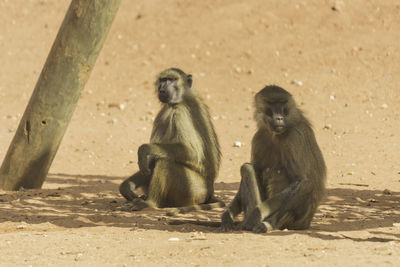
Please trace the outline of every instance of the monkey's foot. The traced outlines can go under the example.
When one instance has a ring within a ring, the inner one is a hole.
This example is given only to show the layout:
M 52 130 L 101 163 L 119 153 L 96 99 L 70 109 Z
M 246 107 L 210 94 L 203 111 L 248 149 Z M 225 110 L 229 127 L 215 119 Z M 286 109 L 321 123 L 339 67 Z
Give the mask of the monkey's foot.
M 122 211 L 139 211 L 146 208 L 150 207 L 150 206 L 147 202 L 140 198 L 137 198 L 132 201 L 124 203 L 121 208 Z
M 273 228 L 272 225 L 268 222 L 260 222 L 260 223 L 253 227 L 252 231 L 255 233 L 265 233 L 270 231 L 274 229 Z
M 261 214 L 260 209 L 256 207 L 253 210 L 245 219 L 242 223 L 240 228 L 243 230 L 247 230 L 252 231 L 253 229 L 253 228 L 262 223 Z

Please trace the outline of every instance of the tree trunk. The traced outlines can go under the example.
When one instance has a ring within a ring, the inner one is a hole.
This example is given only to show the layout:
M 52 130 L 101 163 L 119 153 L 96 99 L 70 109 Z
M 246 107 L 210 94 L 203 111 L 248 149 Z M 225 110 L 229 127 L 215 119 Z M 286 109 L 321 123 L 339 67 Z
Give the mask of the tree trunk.
M 117 12 L 121 0 L 72 0 L 63 22 L 42 71 L 26 109 L 0 169 L 0 188 L 7 190 L 17 190 L 21 188 L 41 188 L 75 109 L 82 90 L 88 79 Z

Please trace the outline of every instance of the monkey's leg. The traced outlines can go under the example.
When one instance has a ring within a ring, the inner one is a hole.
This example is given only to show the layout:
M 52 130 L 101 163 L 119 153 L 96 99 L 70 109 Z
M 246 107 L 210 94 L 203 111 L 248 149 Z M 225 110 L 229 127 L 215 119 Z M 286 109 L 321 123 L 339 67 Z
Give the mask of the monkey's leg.
M 241 176 L 240 195 L 242 207 L 244 214 L 245 218 L 249 216 L 249 215 L 261 202 L 260 190 L 258 186 L 256 174 L 253 165 L 249 163 L 244 163 L 241 168 Z
M 305 195 L 299 196 L 301 193 L 299 191 L 297 195 L 289 196 L 289 199 L 286 203 L 291 205 L 286 205 L 276 214 L 274 224 L 277 229 L 286 229 L 300 230 L 309 228 L 312 219 L 317 208 L 317 204 L 313 198 L 311 193 Z M 291 201 L 294 197 L 297 201 L 296 205 Z
M 314 212 L 313 210 L 312 203 L 310 203 L 304 195 L 299 201 L 298 205 L 291 210 L 287 210 L 284 206 L 280 210 L 269 217 L 262 223 L 253 228 L 253 232 L 261 233 L 262 232 L 266 232 L 274 229 L 285 230 L 283 229 L 297 230 L 301 230 L 309 228 Z
M 246 217 L 249 213 L 250 210 L 254 209 L 261 201 L 261 199 L 258 187 L 256 176 L 254 169 L 252 165 L 248 163 L 242 165 L 241 170 L 241 182 L 237 193 L 227 209 L 221 216 L 221 225 L 220 232 L 226 232 L 234 228 L 234 223 L 233 218 L 237 216 L 240 212 L 244 211 Z
M 263 232 L 270 231 L 274 229 L 279 229 L 275 222 L 280 220 L 274 219 L 277 211 L 281 208 L 287 196 L 286 192 L 284 193 L 281 192 L 271 198 L 268 199 L 261 203 L 256 207 L 252 211 L 242 224 L 242 229 L 250 230 L 258 233 Z
M 205 203 L 208 198 L 208 191 L 206 182 L 200 174 L 174 161 L 167 158 L 162 159 L 158 159 L 153 170 L 153 174 L 149 186 L 149 192 L 147 200 L 153 202 L 158 208 L 173 207 L 182 207 Z
M 129 201 L 131 201 L 139 197 L 134 192 L 134 190 L 140 187 L 143 187 L 145 192 L 147 192 L 147 189 L 149 185 L 151 178 L 150 176 L 143 175 L 142 173 L 138 172 L 137 172 L 120 184 L 122 185 L 119 186 L 119 190 L 122 196 L 123 196 Z
M 264 220 L 271 216 L 279 210 L 282 209 L 281 208 L 287 200 L 289 195 L 293 192 L 295 185 L 293 184 L 282 191 L 267 199 L 262 202 L 252 210 L 251 210 L 249 215 L 245 217 L 245 219 L 242 225 L 242 228 L 248 230 L 254 230 L 254 228 L 258 228 L 257 233 L 262 231 L 258 229 L 264 229 L 264 232 L 268 230 L 276 229 L 274 225 L 269 222 L 265 223 Z
M 271 198 L 266 200 L 258 207 L 260 211 L 262 219 L 261 222 L 253 226 L 252 230 L 259 233 L 269 231 L 275 229 L 304 229 L 308 228 L 315 209 L 310 198 L 310 194 L 312 191 L 312 182 L 308 180 L 304 180 L 302 181 L 298 181 L 291 184 L 285 189 Z M 296 220 L 295 218 L 300 218 Z
M 242 208 L 244 212 L 244 220 L 241 226 L 242 229 L 246 229 L 250 230 L 258 223 L 262 221 L 262 215 L 259 208 L 259 205 L 262 204 L 261 195 L 259 186 L 254 168 L 252 165 L 247 163 L 241 166 L 241 174 L 242 178 L 240 188 L 240 200 Z
M 152 208 L 157 206 L 153 201 L 149 200 L 149 201 L 145 200 L 148 196 L 150 183 L 152 179 L 154 167 L 156 162 L 153 160 L 149 166 L 150 168 L 150 175 L 146 175 L 141 172 L 136 173 L 124 181 L 120 186 L 120 193 L 129 201 L 122 205 L 122 210 L 127 211 L 138 211 L 148 207 Z M 145 193 L 145 197 L 139 197 L 133 191 L 138 188 L 141 187 Z

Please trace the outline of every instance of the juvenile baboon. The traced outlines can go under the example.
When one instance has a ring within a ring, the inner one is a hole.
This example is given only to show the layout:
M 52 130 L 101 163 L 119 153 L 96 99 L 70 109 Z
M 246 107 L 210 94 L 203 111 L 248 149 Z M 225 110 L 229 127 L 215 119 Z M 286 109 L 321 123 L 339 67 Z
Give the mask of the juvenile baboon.
M 255 118 L 258 128 L 252 140 L 251 162 L 241 166 L 241 181 L 239 189 L 235 197 L 221 217 L 221 231 L 225 232 L 234 228 L 234 217 L 244 211 L 244 220 L 241 225 L 242 229 L 258 232 L 264 232 L 275 229 L 305 229 L 309 227 L 314 214 L 324 193 L 326 176 L 326 168 L 322 154 L 317 143 L 310 123 L 296 105 L 290 93 L 282 88 L 273 85 L 264 87 L 255 97 Z
M 192 86 L 192 76 L 176 68 L 169 68 L 158 75 L 155 85 L 158 96 L 163 105 L 154 122 L 149 144 L 142 144 L 138 150 L 138 163 L 140 171 L 125 180 L 120 186 L 120 192 L 129 202 L 122 208 L 126 210 L 140 210 L 147 207 L 184 207 L 176 211 L 184 212 L 196 209 L 206 209 L 225 205 L 214 197 L 214 182 L 218 174 L 221 156 L 219 143 L 210 118 L 207 106 L 200 100 Z M 133 191 L 141 186 L 145 197 L 140 197 Z

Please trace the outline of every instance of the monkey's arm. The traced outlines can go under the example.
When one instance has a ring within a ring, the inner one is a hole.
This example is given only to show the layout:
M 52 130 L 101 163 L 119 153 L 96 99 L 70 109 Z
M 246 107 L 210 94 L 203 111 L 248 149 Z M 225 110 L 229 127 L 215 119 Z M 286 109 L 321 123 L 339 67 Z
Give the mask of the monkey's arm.
M 180 143 L 174 144 L 145 144 L 140 146 L 138 150 L 138 158 L 139 168 L 142 173 L 146 175 L 149 175 L 154 164 L 156 160 L 166 158 L 170 160 L 186 166 L 196 171 L 200 171 L 201 167 L 198 162 L 196 155 L 193 150 L 186 146 Z
M 235 224 L 234 221 L 234 217 L 239 214 L 242 210 L 242 205 L 240 199 L 240 195 L 239 197 L 240 192 L 238 192 L 226 210 L 222 213 L 221 218 L 221 227 L 219 231 L 222 232 L 227 232 L 233 229 Z
M 150 177 L 146 176 L 139 172 L 137 172 L 130 177 L 128 178 L 122 183 L 121 184 L 119 188 L 120 193 L 129 201 L 131 201 L 139 197 L 138 196 L 134 191 L 141 186 L 145 192 L 147 193 L 148 188 L 150 181 Z

